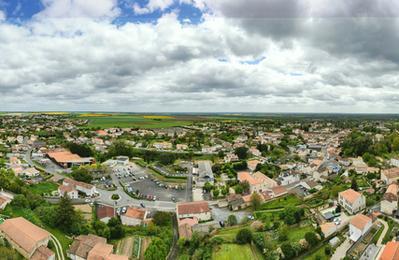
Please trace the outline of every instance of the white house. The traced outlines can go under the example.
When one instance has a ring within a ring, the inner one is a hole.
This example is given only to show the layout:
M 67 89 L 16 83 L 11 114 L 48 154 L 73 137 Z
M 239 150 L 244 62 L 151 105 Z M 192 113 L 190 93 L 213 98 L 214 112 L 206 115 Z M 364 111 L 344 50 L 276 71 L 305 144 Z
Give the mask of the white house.
M 7 205 L 13 200 L 14 196 L 12 194 L 2 191 L 0 193 L 0 210 L 4 210 Z
M 355 242 L 362 236 L 371 228 L 372 224 L 372 219 L 362 214 L 358 214 L 351 219 L 349 227 L 349 235 L 351 240 Z
M 91 197 L 96 195 L 97 194 L 96 187 L 93 185 L 82 182 L 77 181 L 69 178 L 65 178 L 63 181 L 63 185 L 66 186 L 70 186 L 77 190 L 79 192 L 83 193 L 87 196 L 89 196 Z
M 381 180 L 383 181 L 388 185 L 399 180 L 399 167 L 394 167 L 396 168 L 392 168 L 384 170 L 381 171 Z
M 383 197 L 383 199 L 380 204 L 381 208 L 381 211 L 385 213 L 385 214 L 392 215 L 398 208 L 398 195 L 399 187 L 398 185 L 393 183 L 389 185 Z
M 65 196 L 65 195 L 69 197 L 71 199 L 78 199 L 78 192 L 73 186 L 69 185 L 70 186 L 64 185 L 60 185 L 58 188 L 58 192 L 61 197 Z
M 399 159 L 395 159 L 394 158 L 390 159 L 389 163 L 393 166 L 395 167 L 399 167 Z
M 352 189 L 348 189 L 338 194 L 338 202 L 345 210 L 351 214 L 354 214 L 362 210 L 366 207 L 366 200 L 365 196 L 358 192 Z
M 209 205 L 207 201 L 197 201 L 195 202 L 183 202 L 177 203 L 176 210 L 176 214 L 178 219 L 191 218 L 196 218 L 200 221 L 207 221 L 212 219 L 211 208 L 210 210 Z
M 121 221 L 123 225 L 132 226 L 140 225 L 146 220 L 148 212 L 144 209 L 129 207 L 126 212 L 125 214 L 121 215 Z
M 280 185 L 284 185 L 283 186 L 298 182 L 300 181 L 300 175 L 298 174 L 287 172 L 283 172 L 285 173 L 281 173 L 279 177 L 277 178 L 280 183 Z

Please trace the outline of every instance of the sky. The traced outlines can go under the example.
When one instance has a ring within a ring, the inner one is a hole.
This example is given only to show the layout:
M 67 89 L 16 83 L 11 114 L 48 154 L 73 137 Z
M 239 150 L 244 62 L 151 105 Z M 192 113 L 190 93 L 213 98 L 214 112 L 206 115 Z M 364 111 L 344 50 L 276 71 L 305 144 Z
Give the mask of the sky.
M 144 0 L 0 0 L 0 111 L 112 111 L 135 112 L 303 112 L 336 113 L 398 113 L 399 106 L 399 0 Z

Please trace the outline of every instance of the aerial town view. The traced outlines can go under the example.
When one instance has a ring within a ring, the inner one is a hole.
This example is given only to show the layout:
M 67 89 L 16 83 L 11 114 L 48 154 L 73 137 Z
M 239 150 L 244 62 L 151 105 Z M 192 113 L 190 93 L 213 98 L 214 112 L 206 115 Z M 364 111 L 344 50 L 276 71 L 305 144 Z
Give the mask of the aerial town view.
M 0 0 L 0 260 L 348 260 L 399 260 L 399 1 L 392 0 L 28 0 Z

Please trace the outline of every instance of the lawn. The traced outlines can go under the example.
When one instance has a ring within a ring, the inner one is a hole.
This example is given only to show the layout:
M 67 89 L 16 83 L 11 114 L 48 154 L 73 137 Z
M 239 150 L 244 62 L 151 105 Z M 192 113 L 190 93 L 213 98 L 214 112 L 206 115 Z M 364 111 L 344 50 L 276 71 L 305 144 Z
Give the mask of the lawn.
M 232 259 L 239 260 L 250 260 L 263 259 L 263 258 L 259 251 L 254 247 L 247 244 L 248 245 L 226 244 L 222 244 L 218 249 L 214 251 L 212 255 L 212 259 L 223 260 L 228 260 Z
M 42 183 L 41 183 L 29 186 L 29 189 L 35 194 L 41 195 L 44 193 L 50 194 L 53 191 L 57 190 L 58 186 L 58 185 L 52 182 L 44 182 Z
M 325 253 L 325 248 L 329 245 L 327 244 L 322 245 L 319 249 L 312 253 L 304 257 L 304 260 L 317 260 L 315 259 L 322 260 L 329 260 L 330 258 L 330 256 L 327 256 Z
M 288 238 L 291 242 L 297 242 L 304 237 L 307 232 L 311 232 L 315 230 L 314 229 L 312 226 L 304 226 L 302 227 L 289 227 Z
M 261 207 L 262 210 L 271 209 L 276 209 L 300 205 L 302 202 L 299 198 L 294 195 L 290 194 L 291 195 L 286 196 L 264 203 Z
M 160 181 L 169 183 L 178 184 L 184 184 L 188 181 L 186 179 L 180 178 L 174 178 L 172 177 L 168 178 L 160 174 L 154 170 L 153 169 L 149 169 L 151 173 L 154 177 Z
M 219 230 L 219 231 L 215 236 L 215 237 L 219 237 L 225 239 L 223 240 L 231 242 L 235 241 L 236 236 L 239 231 L 240 230 L 244 228 L 248 227 L 248 225 L 245 225 L 241 226 L 237 226 L 224 228 Z
M 77 118 L 82 119 L 88 119 L 88 127 L 113 128 L 113 127 L 130 128 L 164 128 L 178 126 L 188 125 L 193 122 L 177 116 L 161 116 L 151 115 L 153 116 L 143 115 L 114 114 L 104 115 L 99 115 L 97 116 L 85 114 L 82 114 Z

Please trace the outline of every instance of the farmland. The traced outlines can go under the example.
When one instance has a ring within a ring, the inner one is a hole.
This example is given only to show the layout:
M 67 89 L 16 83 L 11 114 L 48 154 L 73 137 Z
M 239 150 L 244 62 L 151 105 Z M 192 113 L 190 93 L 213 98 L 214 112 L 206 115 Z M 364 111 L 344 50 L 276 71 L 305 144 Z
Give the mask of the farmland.
M 140 115 L 118 114 L 81 114 L 76 118 L 81 119 L 85 119 L 89 121 L 87 127 L 92 128 L 110 128 L 114 127 L 129 128 L 133 128 L 137 127 L 144 128 L 162 128 L 173 127 L 178 126 L 189 125 L 194 121 L 185 117 L 173 116 Z

